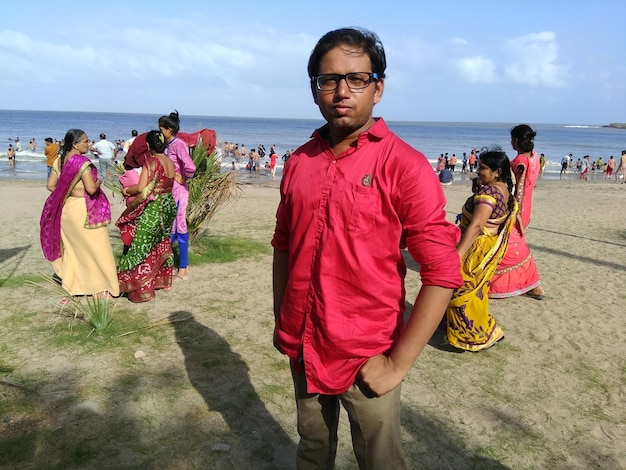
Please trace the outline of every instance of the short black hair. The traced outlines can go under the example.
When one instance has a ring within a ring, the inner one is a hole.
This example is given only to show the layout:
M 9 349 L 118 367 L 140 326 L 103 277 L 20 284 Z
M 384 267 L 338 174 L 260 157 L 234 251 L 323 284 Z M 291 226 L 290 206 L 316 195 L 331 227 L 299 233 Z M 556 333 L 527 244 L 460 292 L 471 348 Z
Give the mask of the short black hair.
M 331 31 L 322 36 L 311 53 L 308 64 L 308 74 L 311 79 L 319 73 L 319 68 L 322 57 L 332 49 L 340 45 L 347 45 L 356 47 L 362 49 L 369 57 L 371 62 L 372 72 L 377 73 L 380 80 L 385 77 L 386 63 L 386 55 L 381 41 L 375 33 L 363 28 L 343 28 Z

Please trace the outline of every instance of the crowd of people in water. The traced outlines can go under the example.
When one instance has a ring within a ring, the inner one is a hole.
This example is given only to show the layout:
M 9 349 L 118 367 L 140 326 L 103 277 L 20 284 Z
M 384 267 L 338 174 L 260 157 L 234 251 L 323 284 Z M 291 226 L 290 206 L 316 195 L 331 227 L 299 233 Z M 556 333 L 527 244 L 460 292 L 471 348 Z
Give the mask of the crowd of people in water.
M 590 155 L 585 155 L 582 159 L 578 158 L 575 163 L 572 153 L 565 155 L 561 161 L 560 179 L 562 179 L 570 172 L 578 174 L 580 179 L 588 180 L 590 173 L 594 173 L 601 172 L 603 179 L 613 180 L 617 183 L 623 184 L 626 177 L 626 150 L 622 150 L 619 161 L 611 155 L 605 163 L 601 157 L 594 161 L 590 161 Z
M 245 170 L 252 174 L 265 172 L 274 179 L 276 174 L 276 165 L 279 158 L 285 164 L 295 149 L 287 149 L 282 156 L 277 155 L 276 144 L 271 145 L 268 153 L 263 143 L 249 150 L 245 144 L 227 141 L 216 145 L 218 157 L 222 162 L 230 161 L 231 170 L 238 170 L 245 162 Z M 588 180 L 591 175 L 602 175 L 602 179 L 613 180 L 617 183 L 624 183 L 626 176 L 626 149 L 617 160 L 612 154 L 607 160 L 600 157 L 594 160 L 588 155 L 576 159 L 570 152 L 560 160 L 559 179 L 566 179 L 568 174 L 575 175 L 582 180 Z M 435 168 L 442 184 L 451 184 L 457 174 L 475 173 L 481 149 L 473 149 L 458 156 L 454 153 L 441 153 L 437 160 Z M 89 140 L 87 156 L 92 159 L 104 158 L 115 162 L 126 154 L 138 131 L 132 131 L 131 139 L 117 139 L 113 142 L 108 141 L 105 134 L 100 134 L 100 141 Z M 48 176 L 51 168 L 51 161 L 54 157 L 53 148 L 59 153 L 63 142 L 49 137 L 45 139 L 44 153 L 47 159 Z M 7 155 L 9 166 L 15 165 L 18 155 L 23 149 L 20 138 L 16 136 L 8 146 Z M 548 158 L 541 152 L 539 179 L 544 178 Z M 37 151 L 38 144 L 35 138 L 31 138 L 27 147 L 32 152 Z
M 252 148 L 248 151 L 245 144 L 241 144 L 227 141 L 219 146 L 220 157 L 223 161 L 228 160 L 231 162 L 231 169 L 235 170 L 239 169 L 239 163 L 245 162 L 245 170 L 251 173 L 261 173 L 262 169 L 266 170 L 274 180 L 276 173 L 277 163 L 279 156 L 276 150 L 276 144 L 271 145 L 268 152 L 263 144 L 259 144 L 256 148 Z M 286 163 L 295 149 L 289 149 L 282 155 L 281 160 Z
M 575 160 L 571 153 L 562 157 L 559 178 L 563 179 L 567 177 L 568 173 L 578 175 L 579 179 L 587 181 L 591 174 L 601 174 L 603 179 L 613 180 L 617 183 L 624 183 L 626 176 L 626 150 L 622 150 L 620 160 L 616 159 L 611 155 L 606 162 L 599 156 L 597 160 L 591 161 L 589 154 Z M 473 148 L 468 155 L 465 151 L 459 159 L 455 154 L 441 153 L 437 161 L 436 171 L 442 184 L 447 185 L 452 184 L 455 172 L 463 174 L 476 172 L 477 165 L 480 155 L 480 150 Z M 539 159 L 539 178 L 544 179 L 547 160 L 545 154 L 541 153 Z
M 277 154 L 276 144 L 272 144 L 267 152 L 265 145 L 261 144 L 254 148 L 247 149 L 246 144 L 227 141 L 222 143 L 217 143 L 215 149 L 217 153 L 216 158 L 220 161 L 225 162 L 230 161 L 231 170 L 240 170 L 245 162 L 245 170 L 251 173 L 266 173 L 274 179 L 276 175 L 277 163 L 279 159 L 285 164 L 295 149 L 288 149 L 281 155 Z M 88 139 L 88 148 L 85 155 L 92 160 L 101 159 L 106 162 L 110 161 L 115 164 L 126 155 L 130 146 L 137 135 L 137 130 L 132 130 L 130 139 L 117 139 L 113 142 L 108 141 L 105 134 L 101 132 L 99 141 Z M 63 141 L 49 137 L 45 139 L 46 145 L 44 151 L 47 161 L 48 177 L 52 167 L 52 162 L 62 153 Z M 14 165 L 17 159 L 16 153 L 23 150 L 18 136 L 8 147 L 7 155 L 10 166 Z M 37 149 L 36 139 L 32 138 L 27 148 L 34 153 Z

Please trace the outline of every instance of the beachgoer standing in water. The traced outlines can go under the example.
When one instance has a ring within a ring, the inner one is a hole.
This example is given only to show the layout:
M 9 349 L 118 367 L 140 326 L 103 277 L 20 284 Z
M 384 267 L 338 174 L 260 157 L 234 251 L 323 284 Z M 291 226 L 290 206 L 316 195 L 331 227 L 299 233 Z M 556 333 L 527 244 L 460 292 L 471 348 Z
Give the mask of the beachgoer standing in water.
M 10 166 L 14 165 L 15 161 L 15 150 L 11 144 L 10 143 L 7 152 L 8 162 Z
M 58 145 L 54 143 L 52 138 L 48 137 L 45 140 L 45 144 L 44 153 L 46 157 L 47 171 L 47 177 L 49 178 L 54 163 L 58 157 L 59 149 Z

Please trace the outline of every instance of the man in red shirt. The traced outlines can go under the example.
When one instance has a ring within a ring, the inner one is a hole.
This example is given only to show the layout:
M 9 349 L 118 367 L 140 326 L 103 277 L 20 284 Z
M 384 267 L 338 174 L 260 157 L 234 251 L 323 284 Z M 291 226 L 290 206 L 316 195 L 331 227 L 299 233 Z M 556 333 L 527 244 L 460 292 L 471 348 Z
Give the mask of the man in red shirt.
M 352 427 L 354 451 L 361 468 L 406 468 L 401 446 L 399 413 L 401 382 L 439 324 L 454 289 L 462 285 L 459 257 L 454 248 L 460 236 L 457 228 L 445 219 L 443 190 L 426 157 L 392 133 L 381 118 L 373 118 L 373 106 L 382 99 L 386 64 L 384 48 L 375 33 L 352 28 L 331 31 L 321 38 L 310 56 L 308 68 L 314 100 L 327 124 L 314 132 L 312 140 L 296 150 L 285 165 L 274 237 L 274 275 L 275 347 L 289 356 L 296 395 L 300 441 L 297 458 L 298 468 L 332 468 L 335 457 L 340 402 L 346 408 Z M 406 267 L 401 252 L 405 246 L 419 265 L 422 284 L 408 322 L 404 324 Z

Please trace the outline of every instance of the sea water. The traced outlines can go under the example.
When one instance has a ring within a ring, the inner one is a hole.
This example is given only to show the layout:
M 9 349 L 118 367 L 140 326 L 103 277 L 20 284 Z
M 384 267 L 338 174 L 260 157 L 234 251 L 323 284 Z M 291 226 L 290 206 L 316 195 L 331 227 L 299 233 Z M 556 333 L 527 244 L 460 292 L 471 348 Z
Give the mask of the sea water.
M 45 157 L 43 151 L 46 137 L 61 140 L 69 128 L 79 128 L 85 131 L 91 140 L 98 141 L 100 133 L 105 133 L 108 141 L 129 139 L 133 129 L 141 133 L 157 128 L 159 115 L 145 114 L 102 113 L 0 110 L 0 179 L 46 179 Z M 498 145 L 512 158 L 516 155 L 510 144 L 510 128 L 519 123 L 408 122 L 386 121 L 390 128 L 407 142 L 424 153 L 434 167 L 440 153 L 456 154 L 458 160 L 457 171 L 460 171 L 463 152 L 469 154 L 472 149 Z M 322 119 L 288 119 L 200 116 L 181 115 L 181 131 L 190 133 L 204 128 L 215 129 L 219 143 L 230 142 L 245 146 L 249 150 L 263 144 L 269 154 L 270 145 L 275 145 L 276 152 L 281 156 L 288 150 L 294 149 L 309 139 L 314 129 L 324 124 Z M 571 153 L 575 161 L 587 154 L 593 162 L 600 156 L 605 164 L 611 154 L 619 161 L 622 149 L 626 149 L 626 130 L 610 128 L 601 125 L 528 123 L 536 131 L 535 150 L 546 155 L 547 160 L 546 173 L 553 176 L 558 174 L 562 157 Z M 7 149 L 19 137 L 23 149 L 17 153 L 15 166 L 8 166 Z M 34 138 L 38 144 L 35 152 L 28 149 L 29 141 Z M 224 169 L 232 168 L 232 159 L 224 159 Z M 245 167 L 246 159 L 234 163 L 239 170 Z M 282 159 L 278 160 L 277 177 L 281 175 Z

